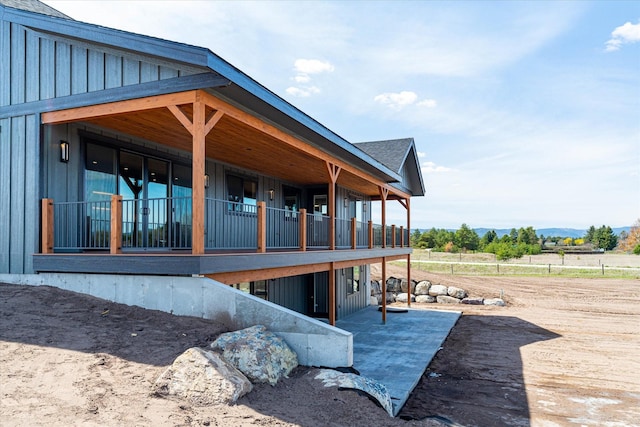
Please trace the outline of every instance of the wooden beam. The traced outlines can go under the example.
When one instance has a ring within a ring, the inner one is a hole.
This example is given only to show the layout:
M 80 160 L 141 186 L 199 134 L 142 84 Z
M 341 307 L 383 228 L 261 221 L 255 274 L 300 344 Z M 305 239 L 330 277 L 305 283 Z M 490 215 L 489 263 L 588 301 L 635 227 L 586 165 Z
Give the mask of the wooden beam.
M 43 198 L 41 201 L 41 253 L 46 254 L 50 254 L 54 252 L 54 218 L 53 199 Z
M 108 116 L 133 112 L 186 104 L 193 103 L 195 99 L 196 91 L 181 92 L 163 95 L 159 95 L 136 99 L 68 109 L 43 113 L 41 117 L 42 124 L 59 124 L 92 119 Z
M 381 210 L 382 232 L 382 247 L 386 249 L 386 202 L 389 192 L 387 188 L 380 186 L 379 191 L 381 203 Z
M 330 220 L 329 221 L 329 250 L 335 250 L 336 234 L 335 220 L 336 204 L 336 182 L 341 171 L 341 167 L 330 162 L 325 162 L 330 180 L 328 187 L 328 207 Z
M 204 254 L 205 250 L 204 234 L 205 232 L 205 208 L 204 204 L 205 198 L 205 167 L 206 147 L 205 120 L 205 104 L 201 102 L 194 102 L 193 107 L 193 127 L 192 150 L 192 254 Z
M 266 253 L 266 236 L 267 232 L 266 227 L 266 202 L 260 200 L 257 205 L 257 253 Z
M 352 218 L 351 219 L 351 240 L 352 244 L 351 247 L 354 251 L 357 247 L 357 222 L 355 217 L 354 217 Z
M 252 281 L 273 279 L 307 274 L 326 271 L 330 270 L 330 263 L 322 263 L 310 264 L 292 267 L 287 267 L 241 271 L 210 274 L 205 276 L 226 284 L 233 284 Z
M 386 271 L 386 257 L 383 257 L 382 262 L 382 277 L 381 282 L 382 304 L 382 323 L 386 325 L 386 305 L 387 307 L 386 298 L 386 278 L 387 280 Z
M 368 224 L 368 248 L 371 249 L 373 248 L 374 244 L 373 222 L 374 221 L 370 220 L 369 219 Z
M 118 254 L 122 253 L 122 217 L 123 219 L 122 211 L 123 207 L 122 205 L 123 195 L 111 195 L 110 234 L 110 254 Z

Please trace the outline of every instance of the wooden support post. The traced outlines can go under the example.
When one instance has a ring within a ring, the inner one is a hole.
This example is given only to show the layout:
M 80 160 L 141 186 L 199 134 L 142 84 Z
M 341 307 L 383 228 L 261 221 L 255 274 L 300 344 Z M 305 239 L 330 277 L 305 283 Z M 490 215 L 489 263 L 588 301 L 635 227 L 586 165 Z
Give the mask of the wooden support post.
M 411 254 L 407 254 L 407 272 L 408 290 L 407 292 L 408 294 L 407 304 L 409 308 L 411 305 L 412 281 L 411 283 Z
M 368 248 L 371 249 L 373 248 L 374 244 L 373 224 L 373 221 L 369 220 L 368 223 L 368 240 L 369 240 L 368 244 Z
M 329 250 L 335 250 L 336 234 L 335 220 L 336 210 L 336 183 L 341 170 L 341 167 L 326 161 L 326 165 L 329 176 L 328 195 L 329 223 Z
M 111 198 L 110 232 L 110 254 L 118 254 L 122 253 L 122 205 L 123 195 L 112 195 Z
M 381 209 L 382 231 L 382 248 L 386 248 L 386 200 L 388 196 L 388 189 L 383 187 L 379 187 L 379 191 L 381 200 Z
M 329 272 L 329 284 L 328 282 L 329 290 L 329 302 L 328 300 L 329 308 L 329 324 L 335 327 L 336 319 L 336 278 L 335 263 L 331 261 Z
M 351 218 L 351 233 L 352 249 L 356 250 L 357 246 L 357 222 L 355 217 Z
M 387 307 L 386 300 L 386 257 L 382 257 L 382 278 L 381 282 L 382 302 L 382 323 L 386 325 L 386 305 Z
M 396 226 L 395 224 L 391 226 L 392 238 L 391 247 L 394 248 L 396 247 Z
M 205 227 L 204 223 L 205 211 L 204 203 L 205 197 L 205 161 L 206 151 L 205 144 L 206 140 L 205 125 L 205 104 L 201 102 L 193 102 L 193 109 L 192 160 L 192 254 L 204 254 L 205 243 L 204 238 Z
M 300 251 L 307 251 L 307 210 L 303 208 L 299 212 L 299 235 Z
M 46 254 L 53 253 L 54 241 L 54 218 L 53 199 L 45 198 L 41 202 L 41 253 Z
M 257 213 L 258 227 L 257 244 L 259 253 L 266 253 L 266 202 L 260 201 L 257 205 Z

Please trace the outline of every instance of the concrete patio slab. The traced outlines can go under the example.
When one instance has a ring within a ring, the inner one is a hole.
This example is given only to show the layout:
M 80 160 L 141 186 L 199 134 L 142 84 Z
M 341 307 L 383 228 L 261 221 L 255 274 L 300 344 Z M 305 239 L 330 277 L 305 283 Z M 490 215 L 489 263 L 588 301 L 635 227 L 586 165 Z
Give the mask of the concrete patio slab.
M 353 334 L 353 366 L 361 375 L 382 383 L 388 389 L 393 405 L 393 415 L 396 416 L 404 405 L 431 361 L 443 343 L 460 316 L 462 312 L 415 309 L 408 309 L 402 312 L 387 311 L 386 324 L 382 324 L 382 313 L 374 305 L 337 321 L 336 326 Z

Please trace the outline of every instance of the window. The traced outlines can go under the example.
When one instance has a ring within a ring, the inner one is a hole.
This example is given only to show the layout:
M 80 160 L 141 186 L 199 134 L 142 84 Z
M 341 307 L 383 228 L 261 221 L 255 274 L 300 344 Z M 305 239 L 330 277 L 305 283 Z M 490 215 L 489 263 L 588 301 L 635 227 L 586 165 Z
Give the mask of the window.
M 284 204 L 284 208 L 286 211 L 290 211 L 294 213 L 287 212 L 286 217 L 289 218 L 297 218 L 296 212 L 299 210 L 300 190 L 287 186 L 283 186 Z
M 349 268 L 345 269 L 346 283 L 346 291 L 347 295 L 358 293 L 360 290 L 361 272 L 363 272 L 363 268 L 360 266 L 355 266 L 357 267 Z
M 257 195 L 257 190 L 258 184 L 256 180 L 240 177 L 233 175 L 227 175 L 227 191 L 229 204 L 228 205 L 228 210 L 231 211 L 256 213 Z
M 258 297 L 265 300 L 268 300 L 268 281 L 264 280 L 260 280 L 262 281 L 244 282 L 238 283 L 234 285 L 230 285 L 234 288 Z

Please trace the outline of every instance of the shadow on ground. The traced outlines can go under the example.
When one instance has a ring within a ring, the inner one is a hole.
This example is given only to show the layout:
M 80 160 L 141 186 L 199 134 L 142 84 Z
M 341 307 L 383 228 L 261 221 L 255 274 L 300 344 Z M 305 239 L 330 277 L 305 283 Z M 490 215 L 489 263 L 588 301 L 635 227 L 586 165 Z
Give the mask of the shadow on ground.
M 416 387 L 399 415 L 403 419 L 424 419 L 428 417 L 439 416 L 465 426 L 530 426 L 530 415 L 523 375 L 523 367 L 520 348 L 533 343 L 558 338 L 559 335 L 516 317 L 463 315 L 446 340 L 442 349 L 436 356 Z

